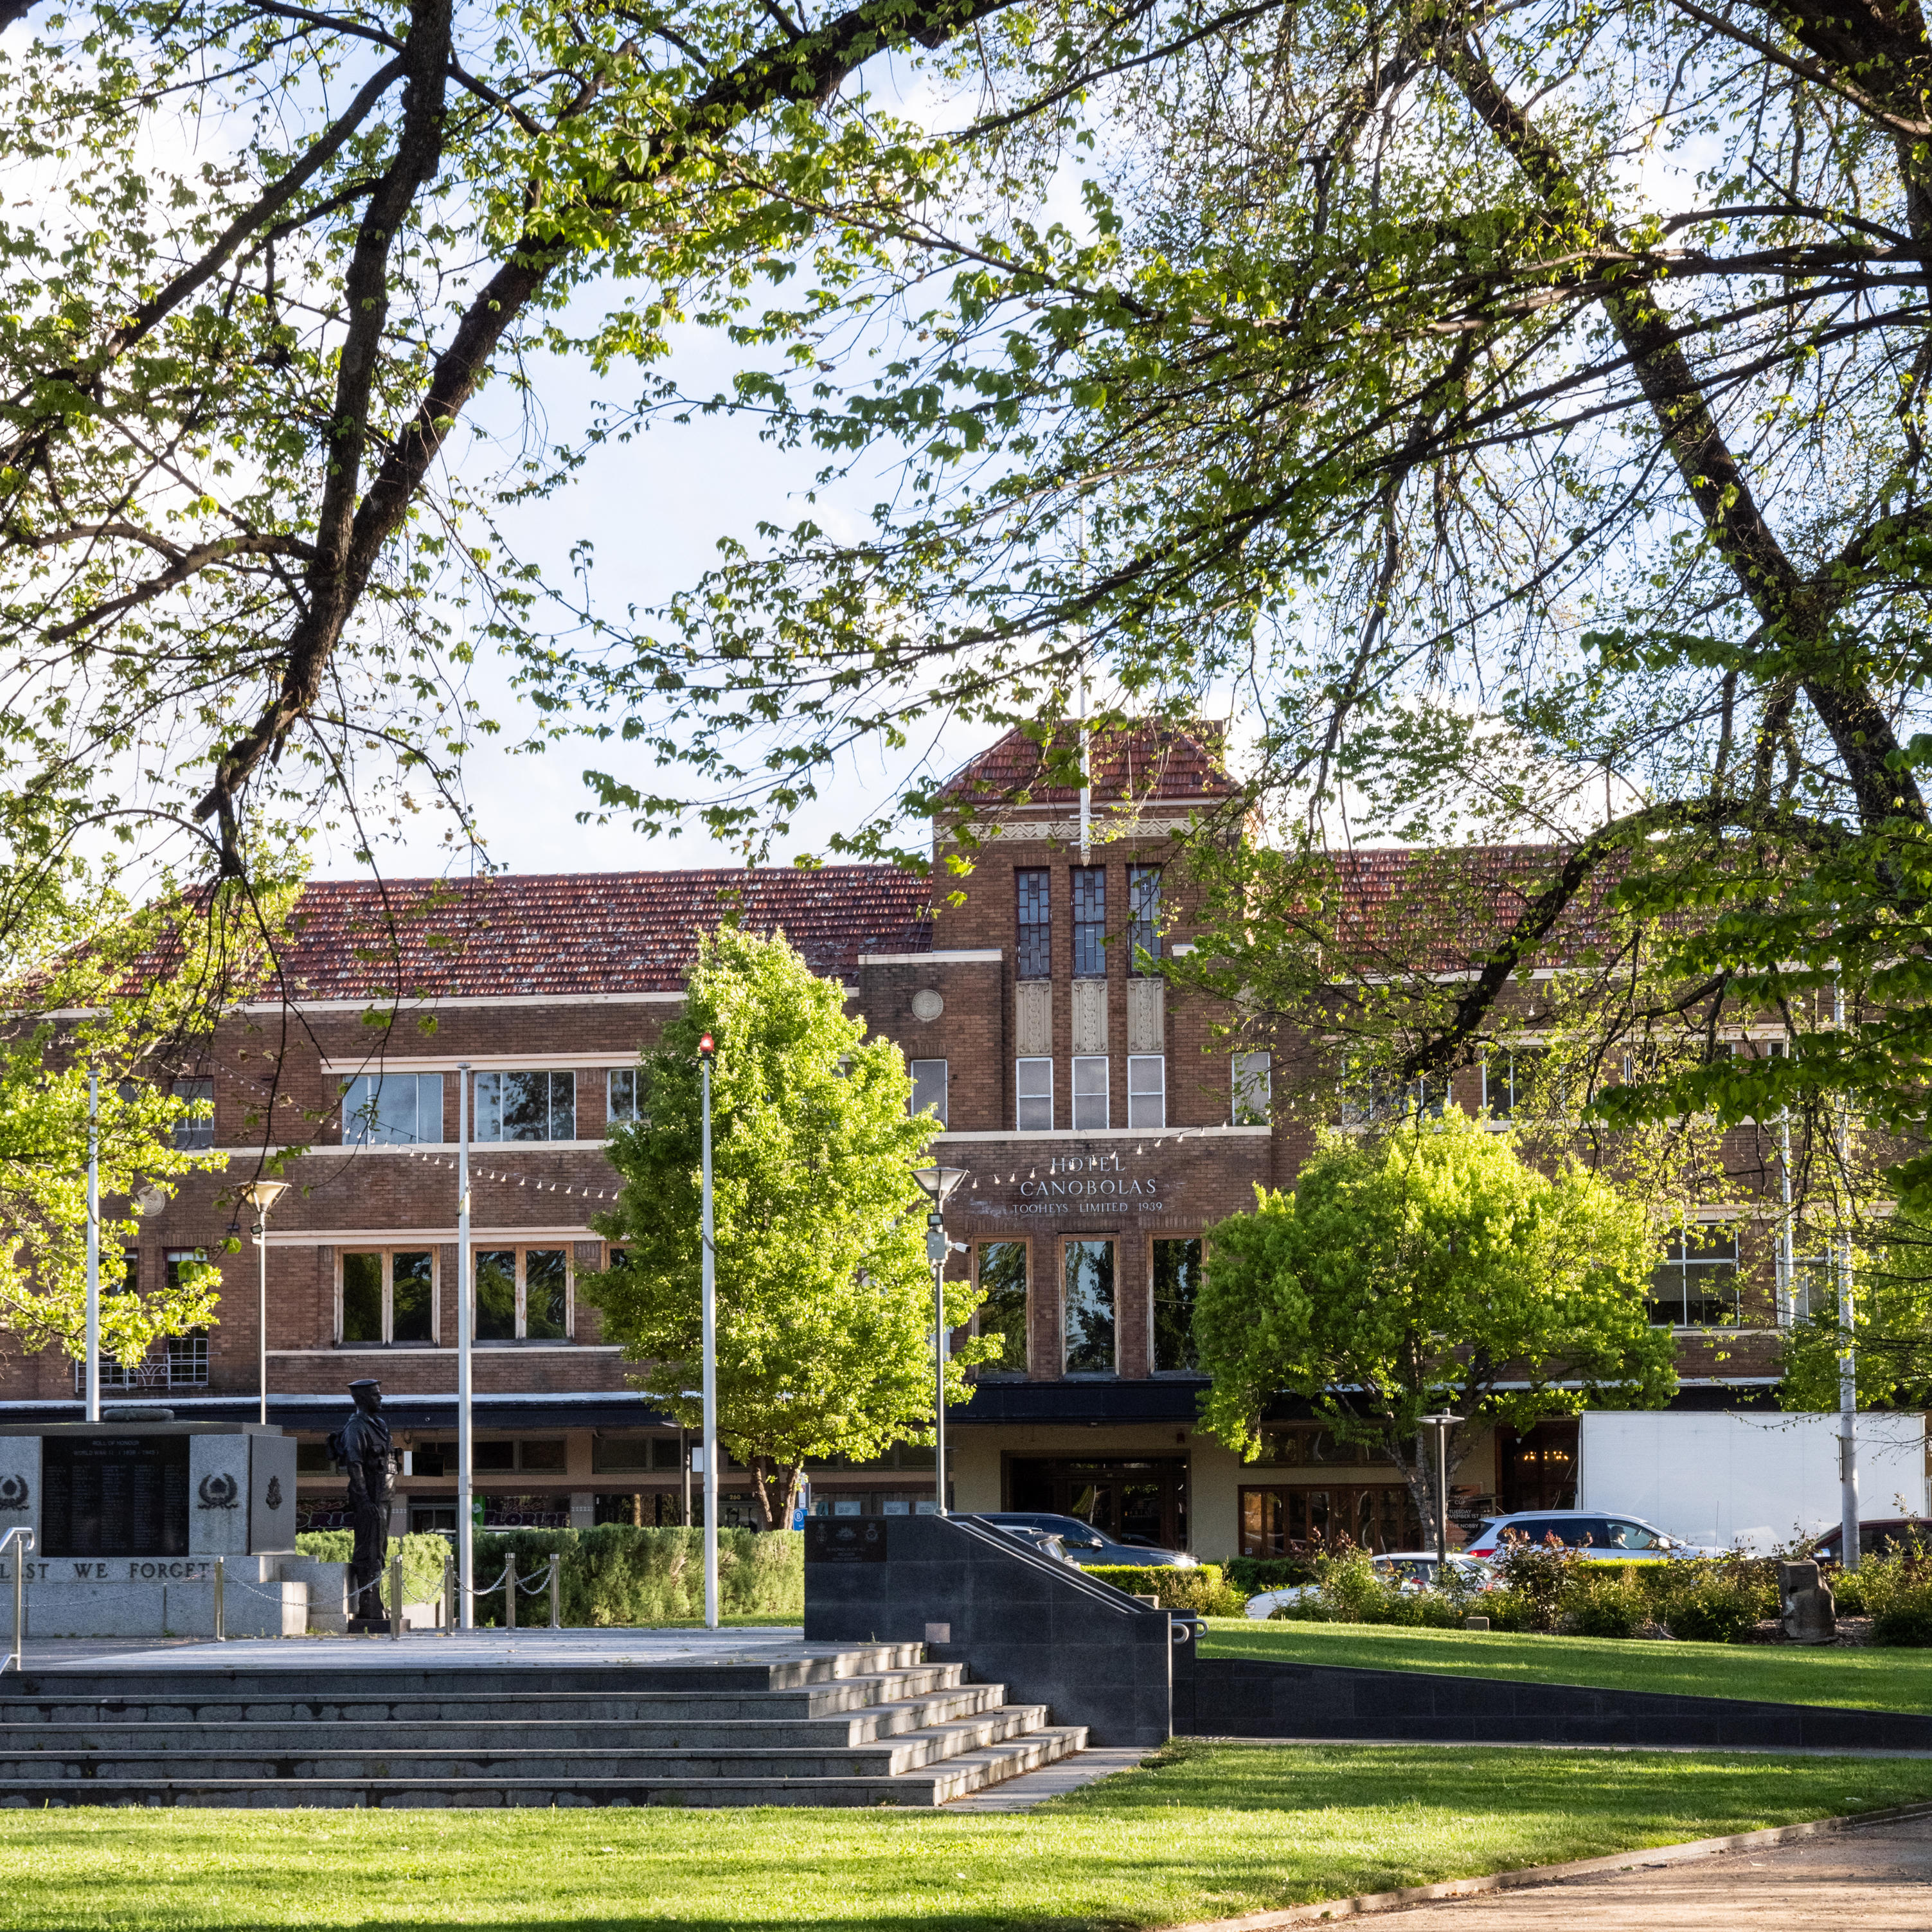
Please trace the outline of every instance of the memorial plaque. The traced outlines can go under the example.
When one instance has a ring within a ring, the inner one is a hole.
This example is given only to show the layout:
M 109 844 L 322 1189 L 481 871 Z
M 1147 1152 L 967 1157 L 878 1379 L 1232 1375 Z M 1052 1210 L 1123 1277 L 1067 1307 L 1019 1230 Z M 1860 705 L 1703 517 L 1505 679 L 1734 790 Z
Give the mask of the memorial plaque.
M 44 1552 L 50 1557 L 185 1556 L 189 1548 L 189 1438 L 186 1435 L 170 1436 L 46 1437 L 44 1443 L 42 1533 Z
M 886 1526 L 883 1520 L 845 1520 L 810 1518 L 806 1523 L 806 1561 L 808 1563 L 884 1562 L 887 1558 Z

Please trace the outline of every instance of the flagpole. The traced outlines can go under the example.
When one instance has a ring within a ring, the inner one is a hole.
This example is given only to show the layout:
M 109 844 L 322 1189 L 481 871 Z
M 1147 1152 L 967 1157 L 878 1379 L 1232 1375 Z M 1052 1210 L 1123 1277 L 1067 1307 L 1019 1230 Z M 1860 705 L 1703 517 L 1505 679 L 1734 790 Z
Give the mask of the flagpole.
M 86 1196 L 85 1420 L 94 1424 L 101 1421 L 100 1401 L 99 1244 L 98 1099 L 98 1072 L 88 1070 L 89 1103 Z
M 460 1606 L 460 1627 L 466 1630 L 475 1628 L 474 1588 L 472 1353 L 473 1312 L 470 1235 L 471 1198 L 469 1165 L 470 1063 L 458 1062 L 458 1206 L 457 1311 L 458 1381 L 458 1455 L 457 1529 Z
M 702 1214 L 701 1322 L 704 1516 L 704 1540 L 705 1622 L 707 1629 L 716 1630 L 719 1626 L 718 1539 L 718 1496 L 716 1402 L 715 1253 L 711 1119 L 712 1039 L 708 1034 L 700 1041 L 700 1055 L 702 1090 Z

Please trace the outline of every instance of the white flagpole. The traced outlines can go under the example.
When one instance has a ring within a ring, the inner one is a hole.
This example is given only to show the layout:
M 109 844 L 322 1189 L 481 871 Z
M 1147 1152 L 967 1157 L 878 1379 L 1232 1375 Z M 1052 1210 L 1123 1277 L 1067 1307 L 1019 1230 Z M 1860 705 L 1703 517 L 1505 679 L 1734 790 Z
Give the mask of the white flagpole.
M 87 1422 L 100 1422 L 98 1126 L 98 1072 L 91 1068 L 88 1075 L 89 1117 L 86 1187 L 86 1323 L 85 1404 Z
M 473 1312 L 470 1235 L 471 1197 L 469 1163 L 470 1076 L 469 1062 L 458 1063 L 458 1215 L 457 1308 L 458 1378 L 458 1457 L 457 1532 L 460 1606 L 460 1628 L 468 1630 L 475 1628 L 474 1591 L 472 1352 Z
M 705 1622 L 709 1630 L 719 1628 L 718 1540 L 718 1496 L 716 1397 L 715 1267 L 711 1119 L 712 1040 L 705 1035 L 700 1051 L 702 1088 L 702 1215 L 701 1319 L 704 1520 L 704 1534 Z

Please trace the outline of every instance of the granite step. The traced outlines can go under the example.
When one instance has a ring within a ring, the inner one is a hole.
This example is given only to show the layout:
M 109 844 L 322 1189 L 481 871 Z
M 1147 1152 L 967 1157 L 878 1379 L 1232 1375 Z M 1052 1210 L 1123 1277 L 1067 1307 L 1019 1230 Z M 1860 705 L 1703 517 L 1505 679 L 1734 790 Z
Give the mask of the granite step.
M 0 1810 L 81 1804 L 92 1806 L 380 1808 L 482 1808 L 663 1805 L 719 1807 L 770 1805 L 934 1807 L 1075 1754 L 1084 1747 L 1086 1732 L 1078 1727 L 1042 1726 L 1015 1739 L 962 1752 L 941 1762 L 892 1775 L 776 1775 L 707 1778 L 224 1778 L 194 1775 L 81 1780 L 34 1776 L 0 1780 Z
M 549 1748 L 729 1748 L 753 1740 L 777 1748 L 802 1748 L 828 1743 L 856 1745 L 994 1712 L 1006 1702 L 1004 1685 L 974 1684 L 918 1698 L 814 1717 L 602 1717 L 584 1714 L 533 1723 L 527 1716 L 424 1719 L 400 1723 L 386 1718 L 256 1716 L 250 1706 L 237 1708 L 250 1714 L 181 1720 L 0 1722 L 0 1759 L 34 1754 L 141 1751 L 158 1753 L 211 1749 L 279 1755 L 316 1749 L 372 1749 L 402 1743 L 442 1750 L 494 1748 L 538 1733 Z

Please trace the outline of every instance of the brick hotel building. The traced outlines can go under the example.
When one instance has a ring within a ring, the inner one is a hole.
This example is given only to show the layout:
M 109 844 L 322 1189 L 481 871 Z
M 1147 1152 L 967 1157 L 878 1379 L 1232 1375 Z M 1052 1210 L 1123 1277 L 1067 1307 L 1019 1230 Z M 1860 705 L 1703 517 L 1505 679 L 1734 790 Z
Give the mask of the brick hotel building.
M 977 1320 L 1007 1338 L 1006 1360 L 949 1418 L 951 1507 L 1059 1509 L 1210 1558 L 1268 1551 L 1324 1526 L 1387 1546 L 1418 1534 L 1398 1473 L 1334 1442 L 1292 1404 L 1270 1420 L 1267 1456 L 1247 1466 L 1200 1432 L 1189 1321 L 1206 1228 L 1292 1178 L 1311 1139 L 1306 1116 L 1270 1106 L 1270 1058 L 1215 1026 L 1225 1016 L 1133 969 L 1136 956 L 1184 948 L 1192 931 L 1174 835 L 1192 820 L 1238 808 L 1210 731 L 1096 741 L 1089 862 L 1082 863 L 1076 794 L 1040 783 L 1036 748 L 1014 733 L 958 774 L 950 796 L 976 800 L 978 848 L 962 905 L 935 904 L 933 882 L 889 866 L 579 874 L 443 882 L 322 882 L 306 889 L 278 994 L 232 1014 L 180 1088 L 213 1101 L 199 1134 L 230 1160 L 145 1219 L 128 1265 L 147 1278 L 242 1231 L 240 1252 L 225 1256 L 219 1324 L 106 1375 L 107 1400 L 164 1401 L 181 1416 L 254 1414 L 257 1257 L 224 1194 L 256 1171 L 263 1146 L 297 1148 L 268 1232 L 269 1415 L 299 1436 L 301 1510 L 311 1526 L 338 1521 L 346 1499 L 322 1446 L 357 1376 L 379 1376 L 404 1460 L 397 1527 L 454 1523 L 456 1065 L 476 1070 L 472 1233 L 477 1281 L 476 1483 L 489 1523 L 676 1522 L 697 1497 L 679 1431 L 650 1407 L 574 1286 L 606 1258 L 590 1219 L 615 1191 L 603 1137 L 637 1106 L 636 1059 L 676 1009 L 697 935 L 730 915 L 756 931 L 782 928 L 816 970 L 842 980 L 851 1010 L 903 1048 L 921 1105 L 944 1121 L 938 1156 L 969 1172 L 947 1220 L 988 1300 Z M 1774 1381 L 1776 1312 L 1724 1238 L 1661 1268 L 1655 1313 L 1681 1330 L 1685 1404 L 1733 1406 Z M 1466 1508 L 1548 1507 L 1563 1501 L 1574 1462 L 1574 1423 L 1480 1444 L 1462 1472 Z M 904 1445 L 875 1464 L 812 1469 L 814 1507 L 832 1514 L 904 1513 L 933 1496 L 932 1452 Z M 0 1407 L 12 1420 L 78 1418 L 75 1366 L 52 1352 L 0 1355 Z M 1508 1111 L 1506 1064 L 1459 1076 L 1456 1100 Z M 724 1520 L 753 1522 L 748 1476 L 722 1474 Z M 1348 878 L 1363 893 L 1401 854 L 1361 854 Z

